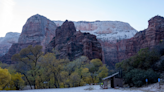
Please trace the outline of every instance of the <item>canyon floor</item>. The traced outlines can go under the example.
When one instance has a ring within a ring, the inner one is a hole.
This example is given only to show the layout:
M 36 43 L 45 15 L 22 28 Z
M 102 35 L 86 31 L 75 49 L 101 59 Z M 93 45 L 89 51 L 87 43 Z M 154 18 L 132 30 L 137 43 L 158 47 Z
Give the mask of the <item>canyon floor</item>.
M 30 90 L 16 91 L 0 91 L 1 92 L 145 92 L 137 89 L 121 89 L 123 88 L 119 89 L 112 89 L 114 88 L 107 89 L 100 89 L 100 86 L 98 85 L 94 85 L 90 86 L 91 85 L 87 86 L 78 87 L 70 88 L 63 88 L 49 89 L 44 89 Z M 93 90 L 86 90 L 89 88 L 93 88 Z
M 120 88 L 116 89 L 112 88 L 106 89 L 101 89 L 99 85 L 91 85 L 78 87 L 68 88 L 64 88 L 48 89 L 41 89 L 27 90 L 11 91 L 0 91 L 1 92 L 164 92 L 164 85 L 160 85 L 160 89 L 159 90 L 159 85 L 160 84 L 157 83 L 153 84 L 139 88 Z M 92 90 L 89 90 L 89 88 L 92 88 Z
M 138 88 L 144 92 L 164 92 L 164 85 L 162 83 L 159 87 L 159 83 L 153 83 L 155 84 L 151 84 L 145 87 Z

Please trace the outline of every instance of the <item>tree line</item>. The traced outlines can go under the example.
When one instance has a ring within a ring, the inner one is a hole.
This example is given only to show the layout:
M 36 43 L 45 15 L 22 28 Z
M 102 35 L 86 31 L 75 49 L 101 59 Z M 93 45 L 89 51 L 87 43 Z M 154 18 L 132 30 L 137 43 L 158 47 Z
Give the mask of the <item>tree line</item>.
M 18 54 L 13 55 L 12 60 L 17 62 L 16 64 L 11 66 L 12 65 L 1 64 L 0 67 L 0 76 L 1 74 L 0 78 L 0 89 L 13 90 L 13 89 L 17 90 L 21 89 L 25 86 L 29 85 L 31 89 L 55 88 L 59 88 L 74 87 L 81 86 L 86 84 L 95 83 L 99 83 L 102 79 L 108 75 L 108 70 L 107 66 L 102 63 L 100 59 L 95 59 L 89 60 L 86 56 L 82 56 L 72 61 L 66 58 L 64 59 L 57 59 L 55 53 L 48 53 L 44 54 L 42 51 L 42 46 L 36 45 L 38 46 L 31 46 L 31 45 L 26 48 L 22 49 Z
M 160 44 L 152 49 L 148 48 L 144 48 L 139 50 L 137 54 L 131 57 L 130 58 L 118 63 L 115 65 L 116 69 L 121 70 L 123 71 L 123 75 L 124 83 L 127 84 L 132 87 L 133 86 L 141 87 L 142 86 L 146 84 L 146 80 L 145 82 L 146 79 L 150 80 L 148 82 L 149 84 L 152 83 L 158 82 L 158 78 L 160 78 L 160 74 L 164 71 L 163 64 L 164 66 L 164 59 L 162 57 L 164 54 L 164 48 L 163 46 L 164 44 Z

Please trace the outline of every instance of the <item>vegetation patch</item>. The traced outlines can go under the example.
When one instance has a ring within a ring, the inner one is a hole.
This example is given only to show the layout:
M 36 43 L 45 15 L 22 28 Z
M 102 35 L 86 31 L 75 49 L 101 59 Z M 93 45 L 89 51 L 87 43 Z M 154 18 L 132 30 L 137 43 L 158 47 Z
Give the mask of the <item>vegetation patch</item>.
M 18 63 L 14 64 L 16 65 L 9 66 L 11 65 L 1 64 L 0 67 L 0 71 L 4 71 L 6 73 L 1 72 L 0 73 L 3 73 L 4 76 L 9 76 L 4 78 L 6 78 L 5 81 L 0 81 L 1 82 L 0 87 L 1 89 L 12 90 L 18 90 L 23 88 L 23 86 L 30 85 L 31 89 L 34 87 L 35 89 L 54 88 L 62 88 L 73 87 L 82 86 L 86 84 L 97 83 L 99 83 L 104 77 L 108 76 L 108 70 L 106 65 L 102 64 L 102 61 L 99 59 L 95 59 L 89 60 L 86 56 L 82 56 L 72 61 L 66 58 L 64 59 L 57 59 L 56 56 L 55 51 L 54 53 L 50 53 L 44 54 L 42 51 L 42 46 L 38 46 L 32 47 L 34 46 L 27 46 L 29 47 L 23 49 L 18 53 L 14 55 L 13 54 L 12 60 Z M 91 90 L 91 88 L 88 89 Z
M 130 86 L 134 86 L 141 87 L 141 86 L 146 84 L 146 78 L 148 81 L 148 83 L 153 83 L 157 82 L 159 77 L 160 77 L 160 72 L 163 71 L 161 66 L 164 62 L 164 61 L 160 62 L 159 61 L 161 56 L 162 56 L 161 52 L 163 51 L 154 49 L 151 50 L 147 48 L 143 48 L 145 49 L 142 49 L 134 56 L 130 58 L 116 64 L 116 68 L 123 71 L 123 77 L 126 85 L 127 83 Z M 157 65 L 158 64 L 160 65 Z

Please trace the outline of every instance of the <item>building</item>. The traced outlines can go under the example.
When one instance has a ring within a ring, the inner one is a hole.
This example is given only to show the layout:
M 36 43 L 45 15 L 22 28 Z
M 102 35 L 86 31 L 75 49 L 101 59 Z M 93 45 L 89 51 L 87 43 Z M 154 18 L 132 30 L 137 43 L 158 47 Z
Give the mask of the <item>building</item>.
M 106 89 L 110 87 L 112 88 L 119 87 L 123 87 L 123 79 L 121 77 L 119 72 L 117 72 L 109 76 L 102 79 L 103 81 L 103 88 Z

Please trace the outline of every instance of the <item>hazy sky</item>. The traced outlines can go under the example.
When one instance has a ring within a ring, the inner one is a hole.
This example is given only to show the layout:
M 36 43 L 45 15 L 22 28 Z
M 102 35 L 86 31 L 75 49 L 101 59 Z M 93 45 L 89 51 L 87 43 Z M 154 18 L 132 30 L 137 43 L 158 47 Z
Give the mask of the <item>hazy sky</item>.
M 139 31 L 144 29 L 147 28 L 148 23 L 147 22 L 150 18 L 156 15 L 164 16 L 164 0 L 0 0 L 0 37 L 4 37 L 7 32 L 21 32 L 23 26 L 28 18 L 33 15 L 38 14 L 42 15 L 50 19 L 51 20 L 66 20 L 66 19 L 74 21 L 93 21 L 97 20 L 106 21 L 108 20 L 113 21 L 121 21 L 129 23 L 132 27 Z

